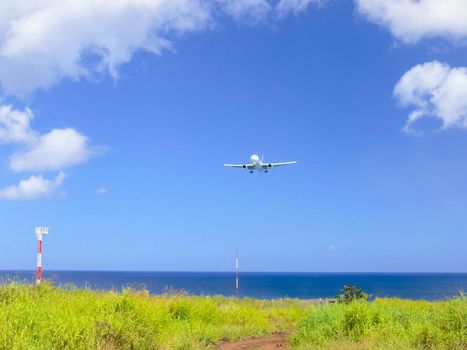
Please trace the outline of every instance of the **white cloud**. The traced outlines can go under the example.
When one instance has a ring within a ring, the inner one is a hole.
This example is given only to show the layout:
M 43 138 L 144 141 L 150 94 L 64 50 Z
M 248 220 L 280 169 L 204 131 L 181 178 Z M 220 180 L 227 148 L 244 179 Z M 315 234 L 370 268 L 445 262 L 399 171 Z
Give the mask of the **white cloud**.
M 14 153 L 10 158 L 10 166 L 12 170 L 17 172 L 30 171 L 61 170 L 87 161 L 93 153 L 89 145 L 88 138 L 82 134 L 71 128 L 65 129 L 55 129 L 46 134 L 40 136 L 34 144 L 27 151 Z
M 217 0 L 227 14 L 231 16 L 238 21 L 245 21 L 249 23 L 256 23 L 262 20 L 269 14 L 273 7 L 267 0 Z
M 463 0 L 361 0 L 355 0 L 359 12 L 366 16 L 369 20 L 377 24 L 388 28 L 395 37 L 404 42 L 410 43 L 414 43 L 424 38 L 440 37 L 455 41 L 467 39 L 467 1 Z
M 108 189 L 105 187 L 99 187 L 96 191 L 97 194 L 100 195 L 104 195 L 108 193 Z
M 283 16 L 287 15 L 292 12 L 292 13 L 297 14 L 301 12 L 306 10 L 310 4 L 321 5 L 328 1 L 326 0 L 280 0 L 276 6 L 276 11 L 278 12 L 279 16 Z
M 28 109 L 21 111 L 13 110 L 11 106 L 0 106 L 0 143 L 29 143 L 36 139 L 37 135 L 30 127 L 30 122 L 33 118 L 32 112 Z
M 29 108 L 22 111 L 14 109 L 10 106 L 2 105 L 0 109 L 0 143 L 16 145 L 22 149 L 12 154 L 9 159 L 9 166 L 14 172 L 33 171 L 45 171 L 60 170 L 56 178 L 51 180 L 45 178 L 41 175 L 33 175 L 29 179 L 20 181 L 18 185 L 0 189 L 0 199 L 34 199 L 44 197 L 54 193 L 58 187 L 62 185 L 66 175 L 61 170 L 86 161 L 95 153 L 86 136 L 71 128 L 55 129 L 43 135 L 31 128 L 30 122 L 35 117 Z
M 337 249 L 335 245 L 329 245 L 328 248 L 328 250 L 333 251 L 335 251 Z
M 30 123 L 34 116 L 29 109 L 22 111 L 12 109 L 11 106 L 0 106 L 0 142 L 18 144 L 22 147 L 22 150 L 16 152 L 10 156 L 9 163 L 11 169 L 16 172 L 31 171 L 42 171 L 61 170 L 85 162 L 92 156 L 94 152 L 93 148 L 89 145 L 89 141 L 86 136 L 71 128 L 59 129 L 55 129 L 45 134 L 41 134 L 31 128 Z
M 238 20 L 257 22 L 271 14 L 280 13 L 297 12 L 305 10 L 310 2 L 321 3 L 317 0 L 217 0 L 50 0 L 1 0 L 0 5 L 0 84 L 6 93 L 12 95 L 24 96 L 39 88 L 48 88 L 64 78 L 75 80 L 107 72 L 116 78 L 119 66 L 130 61 L 137 50 L 143 50 L 157 54 L 170 47 L 173 39 L 184 34 L 207 29 L 211 27 L 216 14 L 220 12 L 226 13 Z
M 467 67 L 451 68 L 449 65 L 434 61 L 415 66 L 403 75 L 395 87 L 394 94 L 403 106 L 414 106 L 415 110 L 409 115 L 408 120 L 404 129 L 407 132 L 414 132 L 413 126 L 415 122 L 425 117 L 431 117 L 438 118 L 442 123 L 442 129 L 454 127 L 467 128 Z
M 0 45 L 0 81 L 4 89 L 11 94 L 27 94 L 40 87 L 47 88 L 65 76 L 75 80 L 99 71 L 107 71 L 116 76 L 118 66 L 130 60 L 135 50 L 140 49 L 156 53 L 170 46 L 167 36 L 178 35 L 203 28 L 209 23 L 209 13 L 207 7 L 199 0 L 46 0 L 31 1 L 5 0 L 0 3 L 1 22 Z
M 12 200 L 27 199 L 29 200 L 47 196 L 53 194 L 62 184 L 65 178 L 65 174 L 61 172 L 52 180 L 45 179 L 42 175 L 35 176 L 31 176 L 29 179 L 20 181 L 17 186 L 11 186 L 1 189 L 0 190 L 0 199 L 7 199 Z

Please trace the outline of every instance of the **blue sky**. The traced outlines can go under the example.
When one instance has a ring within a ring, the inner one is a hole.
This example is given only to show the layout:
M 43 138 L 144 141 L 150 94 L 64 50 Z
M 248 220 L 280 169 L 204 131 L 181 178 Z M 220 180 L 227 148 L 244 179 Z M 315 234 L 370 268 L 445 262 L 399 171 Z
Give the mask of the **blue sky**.
M 159 38 L 170 40 L 172 47 L 150 50 L 141 43 L 127 43 L 115 52 L 100 41 L 83 44 L 73 31 L 60 33 L 43 29 L 44 42 L 26 43 L 11 30 L 14 20 L 6 18 L 0 27 L 0 51 L 0 85 L 2 89 L 3 125 L 0 111 L 0 219 L 4 250 L 0 256 L 0 269 L 34 269 L 36 244 L 33 226 L 46 225 L 53 227 L 44 241 L 44 269 L 232 271 L 235 248 L 239 248 L 242 271 L 466 271 L 467 221 L 467 113 L 466 30 L 457 26 L 442 28 L 433 11 L 433 27 L 424 22 L 414 29 L 403 27 L 411 13 L 380 0 L 378 9 L 364 1 L 326 2 L 291 1 L 271 2 L 242 0 L 234 10 L 223 5 L 208 13 L 209 21 L 202 12 L 194 25 L 178 23 L 168 32 L 157 32 Z M 247 162 L 251 153 L 263 154 L 267 161 L 297 160 L 299 164 L 260 175 L 222 167 L 223 163 Z M 17 130 L 5 126 L 15 110 L 31 123 Z M 37 67 L 13 57 L 27 53 L 39 54 Z M 108 23 L 115 40 L 122 40 L 123 31 L 113 29 L 121 19 Z M 71 69 L 66 52 L 79 52 L 79 60 Z M 54 8 L 22 9 L 24 15 Z M 279 13 L 278 3 L 296 7 Z M 418 112 L 413 123 L 407 121 L 409 114 Z M 26 190 L 18 182 L 32 180 Z M 52 48 L 48 34 L 59 44 Z M 198 1 L 183 0 L 182 7 Z M 429 8 L 435 1 L 420 1 Z

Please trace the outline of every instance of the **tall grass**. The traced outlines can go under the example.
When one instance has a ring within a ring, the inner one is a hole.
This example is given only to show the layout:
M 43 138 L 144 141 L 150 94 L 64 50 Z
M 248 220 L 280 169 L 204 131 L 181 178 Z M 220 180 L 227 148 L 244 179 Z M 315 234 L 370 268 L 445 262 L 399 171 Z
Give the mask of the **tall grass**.
M 152 296 L 145 291 L 126 290 L 122 292 L 96 291 L 71 287 L 58 288 L 46 283 L 39 287 L 18 283 L 0 284 L 0 349 L 44 349 L 103 349 L 107 350 L 128 349 L 187 350 L 214 349 L 220 340 L 266 335 L 280 331 L 292 333 L 291 344 L 295 349 L 349 349 L 357 350 L 394 349 L 442 349 L 467 350 L 467 300 L 465 296 L 442 302 L 411 301 L 396 299 L 377 299 L 371 303 L 355 301 L 349 304 L 332 304 L 316 306 L 309 302 L 296 300 L 284 300 L 268 301 L 219 297 L 198 297 L 179 294 L 172 295 Z
M 396 299 L 377 299 L 373 302 L 355 302 L 348 304 L 331 304 L 313 309 L 301 324 L 291 341 L 294 347 L 304 349 L 445 349 L 467 350 L 467 298 L 462 295 L 449 301 L 439 302 L 411 301 Z
M 95 291 L 73 288 L 57 288 L 46 282 L 39 287 L 18 283 L 10 283 L 0 286 L 0 349 L 141 349 L 204 349 L 215 348 L 215 344 L 223 339 L 233 339 L 270 334 L 275 331 L 287 331 L 296 326 L 299 320 L 304 318 L 307 307 L 302 302 L 293 300 L 271 301 L 217 297 L 193 297 L 181 295 L 161 296 L 150 296 L 147 292 L 126 290 L 121 293 L 109 291 Z

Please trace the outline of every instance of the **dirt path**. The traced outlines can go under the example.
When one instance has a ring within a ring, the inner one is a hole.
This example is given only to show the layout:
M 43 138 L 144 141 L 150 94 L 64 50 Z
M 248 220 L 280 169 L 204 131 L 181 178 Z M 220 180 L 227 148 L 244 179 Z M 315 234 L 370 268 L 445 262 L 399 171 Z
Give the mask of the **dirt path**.
M 258 338 L 246 340 L 235 342 L 226 342 L 219 345 L 218 350 L 279 350 L 277 349 L 285 350 L 289 349 L 287 343 L 287 336 L 279 334 L 270 337 Z

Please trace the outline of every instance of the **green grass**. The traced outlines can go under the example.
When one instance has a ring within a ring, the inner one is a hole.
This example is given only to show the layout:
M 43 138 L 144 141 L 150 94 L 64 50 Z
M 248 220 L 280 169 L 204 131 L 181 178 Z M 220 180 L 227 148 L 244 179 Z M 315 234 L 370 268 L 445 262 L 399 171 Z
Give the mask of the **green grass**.
M 44 282 L 39 288 L 32 285 L 17 283 L 11 283 L 0 286 L 0 349 L 162 349 L 214 349 L 216 343 L 223 339 L 237 339 L 247 337 L 266 335 L 276 331 L 290 331 L 305 317 L 309 304 L 296 300 L 263 301 L 259 300 L 218 297 L 198 297 L 181 295 L 161 296 L 149 296 L 147 292 L 126 290 L 122 293 L 72 288 L 58 288 Z
M 314 306 L 311 302 L 289 299 L 270 301 L 216 297 L 173 295 L 151 296 L 145 291 L 126 290 L 121 293 L 110 291 L 95 291 L 71 287 L 57 288 L 46 282 L 38 288 L 33 285 L 12 282 L 0 285 L 0 349 L 107 349 L 150 349 L 171 350 L 214 349 L 219 341 L 267 335 L 276 332 L 286 332 L 291 335 L 291 344 L 294 349 L 330 349 L 367 350 L 382 349 L 442 349 L 467 350 L 467 301 L 464 296 L 443 302 L 430 302 L 393 299 L 378 299 L 372 303 L 360 302 Z
M 467 350 L 467 297 L 462 296 L 448 301 L 438 302 L 414 301 L 395 299 L 377 299 L 373 302 L 354 302 L 350 304 L 329 304 L 312 310 L 292 338 L 291 341 L 295 348 L 304 349 L 445 349 Z

